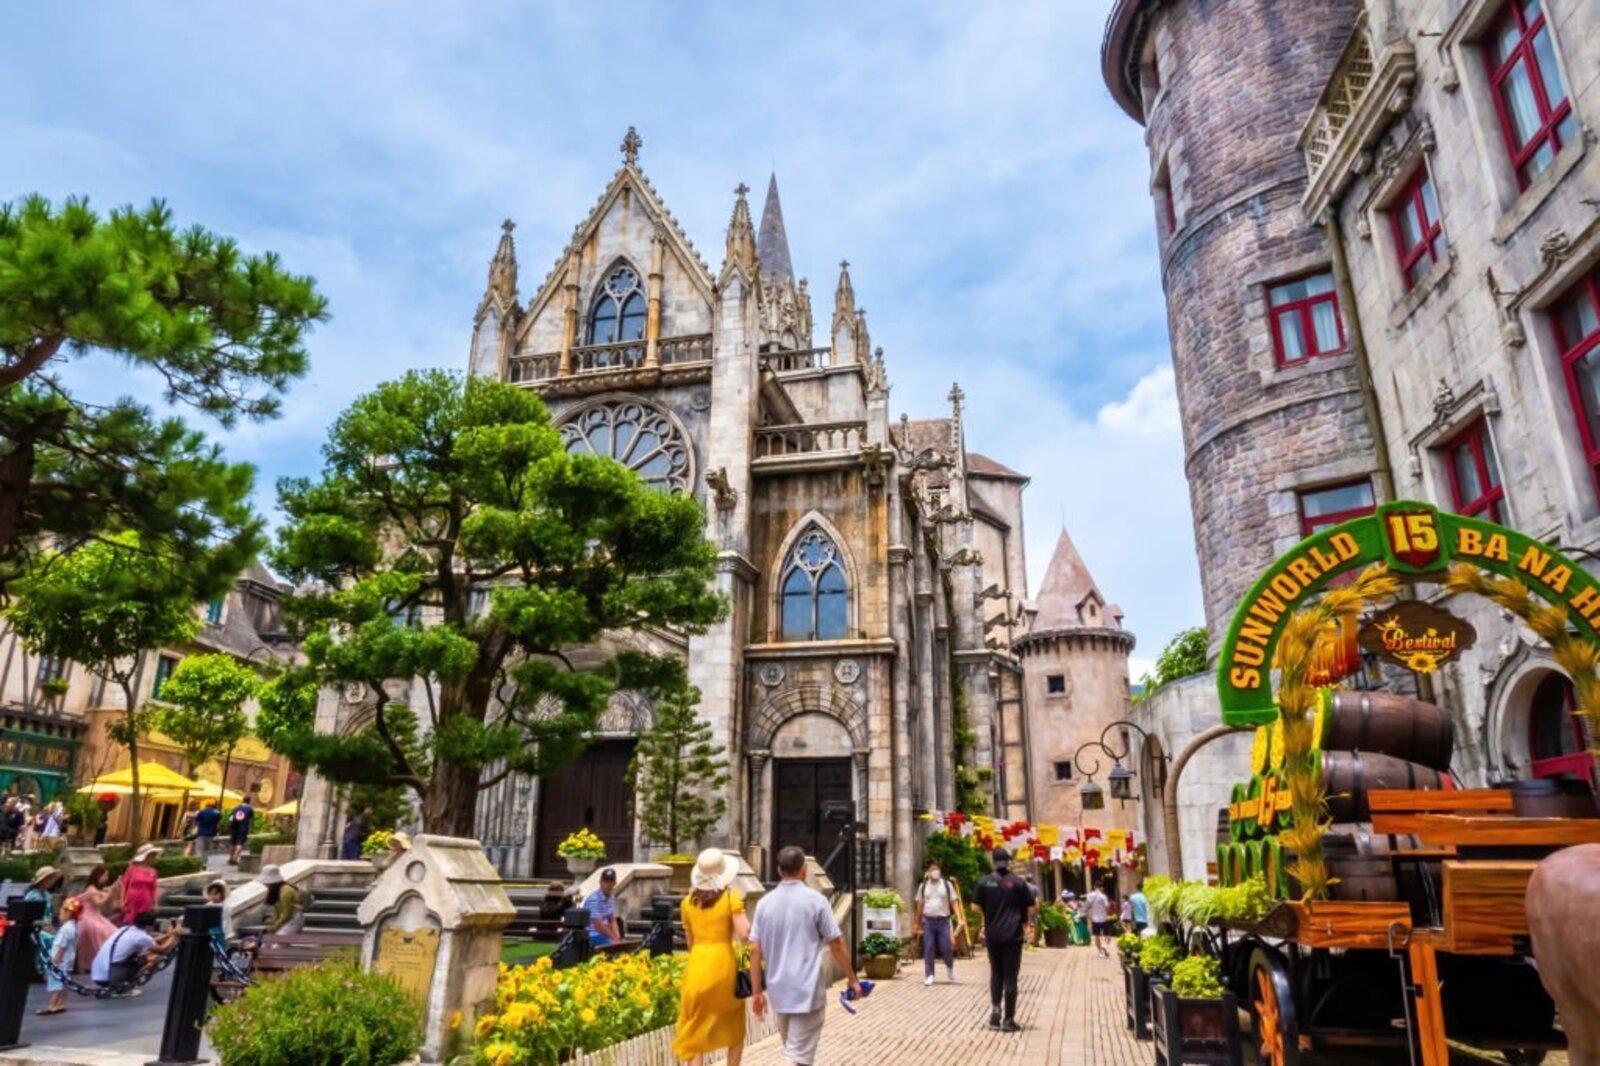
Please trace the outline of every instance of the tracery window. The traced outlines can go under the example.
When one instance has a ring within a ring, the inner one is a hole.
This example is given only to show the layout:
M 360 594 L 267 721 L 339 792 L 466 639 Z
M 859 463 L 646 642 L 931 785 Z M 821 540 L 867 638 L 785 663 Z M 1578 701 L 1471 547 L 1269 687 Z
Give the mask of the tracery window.
M 782 639 L 786 641 L 835 640 L 847 637 L 848 617 L 848 585 L 837 547 L 831 539 L 818 528 L 810 528 L 797 540 L 786 563 L 781 582 L 781 621 Z
M 568 453 L 584 452 L 613 459 L 633 471 L 655 489 L 685 492 L 689 490 L 690 464 L 688 447 L 672 421 L 661 411 L 636 401 L 620 401 L 598 404 L 583 411 L 560 427 Z
M 587 344 L 600 345 L 638 341 L 644 337 L 646 318 L 646 298 L 637 273 L 628 264 L 619 264 L 612 271 L 597 294 L 589 316 Z

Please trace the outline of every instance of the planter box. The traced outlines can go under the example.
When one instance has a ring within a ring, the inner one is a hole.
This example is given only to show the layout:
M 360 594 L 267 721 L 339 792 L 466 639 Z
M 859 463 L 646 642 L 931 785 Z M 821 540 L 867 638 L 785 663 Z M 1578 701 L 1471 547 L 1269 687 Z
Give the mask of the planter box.
M 883 933 L 889 936 L 899 938 L 898 923 L 899 912 L 895 907 L 883 908 L 867 908 L 862 911 L 862 934 Z
M 1226 990 L 1219 999 L 1183 999 L 1163 984 L 1153 988 L 1151 995 L 1151 1026 L 1158 1066 L 1178 1066 L 1182 1064 L 1204 1064 L 1208 1066 L 1243 1066 L 1236 997 Z
M 1070 938 L 1070 930 L 1066 928 L 1045 930 L 1043 934 L 1045 945 L 1050 948 L 1065 948 L 1069 946 Z
M 1151 1039 L 1150 1022 L 1150 980 L 1148 975 L 1136 965 L 1124 961 L 1122 965 L 1124 975 L 1126 1028 L 1134 1033 L 1137 1040 Z

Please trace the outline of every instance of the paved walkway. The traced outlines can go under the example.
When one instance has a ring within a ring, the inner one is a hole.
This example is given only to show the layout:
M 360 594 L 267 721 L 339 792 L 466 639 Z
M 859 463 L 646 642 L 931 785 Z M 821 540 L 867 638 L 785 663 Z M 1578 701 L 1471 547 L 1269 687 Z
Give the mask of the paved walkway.
M 1114 959 L 1102 959 L 1089 948 L 1028 950 L 1023 959 L 1018 1010 L 1022 1033 L 1010 1034 L 989 1030 L 988 967 L 983 957 L 957 961 L 957 984 L 922 985 L 920 961 L 903 965 L 896 980 L 880 983 L 854 1018 L 843 1012 L 832 997 L 816 1066 L 872 1066 L 934 1062 L 990 1063 L 1009 1059 L 1034 1066 L 1146 1066 L 1152 1059 L 1151 1045 L 1134 1041 L 1123 1025 L 1121 973 Z M 782 1066 L 784 1060 L 777 1037 L 754 1044 L 743 1060 L 750 1066 Z

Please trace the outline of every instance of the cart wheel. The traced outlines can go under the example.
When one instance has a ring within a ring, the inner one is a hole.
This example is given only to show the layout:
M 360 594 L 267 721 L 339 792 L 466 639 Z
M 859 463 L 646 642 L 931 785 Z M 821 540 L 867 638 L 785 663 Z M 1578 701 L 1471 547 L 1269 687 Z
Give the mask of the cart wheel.
M 1547 1052 L 1543 1050 L 1511 1049 L 1502 1052 L 1502 1056 L 1510 1066 L 1537 1066 L 1545 1060 Z
M 1257 1045 L 1259 1066 L 1299 1066 L 1300 1056 L 1298 1028 L 1292 992 L 1285 962 L 1278 953 L 1266 948 L 1260 948 L 1252 955 L 1249 971 L 1249 1003 Z

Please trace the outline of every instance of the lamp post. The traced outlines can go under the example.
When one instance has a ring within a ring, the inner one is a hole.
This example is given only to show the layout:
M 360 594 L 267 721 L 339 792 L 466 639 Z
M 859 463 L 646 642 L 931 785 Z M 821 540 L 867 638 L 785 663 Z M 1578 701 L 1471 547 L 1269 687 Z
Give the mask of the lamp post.
M 1148 742 L 1149 734 L 1130 720 L 1122 719 L 1106 725 L 1098 739 L 1086 741 L 1075 750 L 1072 762 L 1085 779 L 1079 790 L 1081 811 L 1105 809 L 1105 792 L 1093 778 L 1101 766 L 1097 758 L 1089 768 L 1084 766 L 1081 759 L 1088 749 L 1096 748 L 1113 762 L 1108 777 L 1110 794 L 1122 807 L 1133 798 L 1133 782 L 1136 774 L 1123 764 L 1133 751 L 1126 730 L 1130 729 L 1138 733 L 1143 741 Z M 1086 853 L 1083 861 L 1085 892 L 1091 890 L 1093 881 Z M 1106 742 L 1112 730 L 1122 728 L 1121 747 L 1114 747 Z M 1080 812 L 1079 836 L 1082 843 L 1082 817 Z

